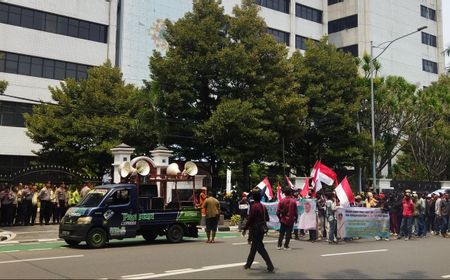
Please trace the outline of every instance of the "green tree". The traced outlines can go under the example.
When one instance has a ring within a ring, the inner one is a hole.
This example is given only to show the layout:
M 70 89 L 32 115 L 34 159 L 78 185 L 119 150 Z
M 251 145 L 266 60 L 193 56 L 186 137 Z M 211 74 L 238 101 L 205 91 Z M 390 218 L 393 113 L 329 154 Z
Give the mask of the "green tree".
M 108 62 L 101 66 L 89 69 L 87 79 L 78 81 L 67 79 L 57 87 L 50 87 L 53 103 L 40 104 L 33 107 L 33 113 L 25 115 L 28 136 L 36 143 L 41 144 L 42 150 L 34 151 L 39 157 L 39 162 L 57 164 L 83 170 L 88 175 L 101 175 L 105 168 L 110 167 L 111 161 L 110 148 L 124 142 L 137 148 L 137 153 L 147 151 L 150 146 L 156 144 L 150 129 L 142 129 L 143 123 L 152 123 L 152 121 L 146 122 L 147 117 L 137 106 L 147 106 L 146 97 L 132 85 L 126 85 L 119 70 Z M 142 143 L 143 139 L 148 142 Z M 144 147 L 137 144 L 146 145 Z
M 307 129 L 305 137 L 301 138 L 289 147 L 289 155 L 298 155 L 289 159 L 292 166 L 296 166 L 300 174 L 309 174 L 309 170 L 317 159 L 321 159 L 325 164 L 338 169 L 363 163 L 367 157 L 367 148 L 370 137 L 366 132 L 358 133 L 357 129 L 358 115 L 364 95 L 364 88 L 359 80 L 357 64 L 351 55 L 336 50 L 334 46 L 327 43 L 326 37 L 317 43 L 309 41 L 307 50 L 303 55 L 296 51 L 292 57 L 292 62 L 295 67 L 296 78 L 300 86 L 298 93 L 308 98 L 308 116 L 306 121 Z M 304 166 L 299 166 L 299 163 L 304 163 Z
M 6 90 L 8 83 L 7 81 L 1 81 L 0 79 L 0 94 L 3 94 Z
M 419 94 L 418 100 L 415 105 L 415 113 L 414 124 L 408 132 L 409 149 L 405 151 L 410 152 L 417 166 L 425 170 L 426 179 L 430 181 L 447 179 L 450 160 L 450 154 L 448 147 L 450 144 L 450 109 L 449 105 L 450 99 L 450 77 L 442 75 L 437 82 L 433 83 Z
M 301 133 L 299 124 L 306 112 L 302 109 L 305 103 L 303 98 L 294 93 L 295 85 L 292 76 L 292 69 L 287 60 L 287 52 L 285 46 L 276 43 L 272 36 L 267 34 L 267 27 L 262 18 L 258 16 L 258 7 L 252 0 L 245 0 L 240 7 L 234 7 L 234 16 L 226 16 L 218 1 L 203 0 L 194 2 L 193 12 L 186 15 L 173 24 L 167 20 L 167 38 L 170 47 L 165 57 L 155 51 L 150 61 L 151 78 L 160 85 L 160 99 L 159 103 L 164 114 L 168 119 L 168 133 L 165 142 L 173 145 L 179 154 L 189 159 L 207 159 L 212 166 L 213 186 L 218 186 L 217 175 L 223 161 L 242 167 L 245 179 L 244 186 L 249 187 L 249 163 L 266 159 L 277 161 L 281 158 L 281 138 L 297 137 Z M 182 137 L 173 137 L 174 131 Z

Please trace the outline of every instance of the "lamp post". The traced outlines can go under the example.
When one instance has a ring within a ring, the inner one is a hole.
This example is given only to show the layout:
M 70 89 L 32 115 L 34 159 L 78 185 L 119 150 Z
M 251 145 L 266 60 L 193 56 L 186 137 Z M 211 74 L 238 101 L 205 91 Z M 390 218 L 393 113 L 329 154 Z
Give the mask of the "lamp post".
M 423 26 L 412 32 L 408 33 L 390 41 L 383 42 L 375 46 L 373 45 L 373 41 L 370 41 L 371 47 L 370 51 L 371 59 L 369 63 L 371 74 L 370 72 L 371 94 L 371 122 L 372 150 L 372 165 L 373 187 L 373 191 L 376 191 L 377 187 L 376 180 L 376 163 L 375 140 L 375 123 L 374 92 L 374 69 L 373 62 L 384 53 L 389 46 L 396 41 L 421 31 L 427 28 L 427 26 Z M 380 48 L 383 50 L 375 57 L 373 57 L 373 48 Z M 381 47 L 382 45 L 387 44 L 385 47 Z

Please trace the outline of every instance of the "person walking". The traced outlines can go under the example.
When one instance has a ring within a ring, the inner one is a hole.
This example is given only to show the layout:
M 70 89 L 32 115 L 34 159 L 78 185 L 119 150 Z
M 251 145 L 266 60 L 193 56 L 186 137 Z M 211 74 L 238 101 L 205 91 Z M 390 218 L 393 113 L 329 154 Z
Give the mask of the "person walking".
M 243 269 L 250 269 L 253 263 L 257 251 L 264 260 L 266 264 L 268 272 L 274 272 L 274 267 L 269 255 L 266 250 L 263 243 L 263 239 L 265 234 L 265 229 L 264 225 L 269 219 L 268 213 L 266 208 L 260 203 L 261 199 L 261 194 L 258 189 L 258 191 L 252 191 L 252 196 L 254 201 L 251 207 L 248 219 L 244 227 L 243 236 L 245 236 L 247 231 L 251 232 L 252 237 L 250 251 Z
M 217 229 L 219 217 L 220 215 L 220 204 L 218 200 L 214 197 L 211 191 L 209 191 L 205 200 L 203 204 L 203 208 L 205 209 L 205 218 L 207 238 L 207 243 L 215 243 L 215 237 Z
M 296 223 L 298 219 L 297 202 L 292 196 L 292 190 L 289 188 L 284 191 L 285 197 L 279 202 L 276 214 L 280 222 L 280 227 L 277 250 L 281 250 L 284 237 L 285 237 L 284 250 L 290 250 L 289 245 L 293 229 L 294 223 Z

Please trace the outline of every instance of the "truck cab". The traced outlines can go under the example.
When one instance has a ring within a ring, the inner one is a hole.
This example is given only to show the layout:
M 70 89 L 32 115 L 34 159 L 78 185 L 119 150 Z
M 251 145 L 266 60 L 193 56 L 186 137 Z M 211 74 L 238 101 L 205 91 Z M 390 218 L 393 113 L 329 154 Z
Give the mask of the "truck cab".
M 183 206 L 179 203 L 165 205 L 164 198 L 157 196 L 156 185 L 116 184 L 96 186 L 76 207 L 69 208 L 59 226 L 59 237 L 71 246 L 77 245 L 84 240 L 90 248 L 99 248 L 104 246 L 109 240 L 114 239 L 133 238 L 141 234 L 148 242 L 154 241 L 159 236 L 165 235 L 170 242 L 180 242 L 184 236 L 198 237 L 198 231 L 197 227 L 200 223 L 201 217 L 200 209 L 195 208 L 194 203 Z

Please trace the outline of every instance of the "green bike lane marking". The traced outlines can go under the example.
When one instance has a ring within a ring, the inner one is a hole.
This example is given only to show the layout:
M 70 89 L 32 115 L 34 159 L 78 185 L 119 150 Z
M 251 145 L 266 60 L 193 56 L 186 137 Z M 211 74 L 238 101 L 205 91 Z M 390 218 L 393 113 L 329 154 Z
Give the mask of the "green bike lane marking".
M 1 245 L 0 242 L 0 253 L 13 253 L 23 251 L 31 251 L 48 250 L 62 248 L 68 248 L 67 244 L 62 240 L 60 241 L 49 242 L 45 242 L 37 243 L 39 242 Z M 116 245 L 120 245 L 120 243 L 127 244 L 137 243 L 141 243 L 145 240 L 141 236 L 134 238 L 129 238 L 121 240 L 111 240 L 109 243 Z M 227 233 L 223 232 L 216 232 L 216 239 L 221 239 L 234 238 L 240 236 L 240 233 L 230 232 Z M 200 233 L 198 238 L 186 237 L 183 239 L 190 240 L 206 240 L 206 233 Z M 158 236 L 157 240 L 165 241 L 167 237 L 163 236 Z

